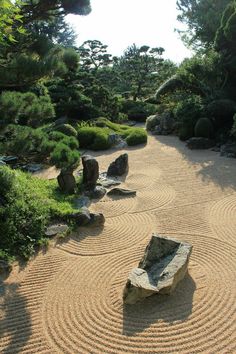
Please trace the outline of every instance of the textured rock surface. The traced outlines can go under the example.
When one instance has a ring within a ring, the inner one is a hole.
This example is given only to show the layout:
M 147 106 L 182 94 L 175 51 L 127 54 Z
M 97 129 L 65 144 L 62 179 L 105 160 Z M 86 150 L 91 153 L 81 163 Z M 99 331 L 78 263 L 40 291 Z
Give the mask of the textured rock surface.
M 107 176 L 120 176 L 124 174 L 128 171 L 128 154 L 126 153 L 121 155 L 116 159 L 116 160 L 111 163 L 109 167 L 107 172 Z
M 97 160 L 92 156 L 88 155 L 84 155 L 82 158 L 83 170 L 83 182 L 84 184 L 87 189 L 92 189 L 96 186 L 97 180 L 99 176 L 99 166 Z
M 58 234 L 63 234 L 68 232 L 69 230 L 69 229 L 68 225 L 64 224 L 55 224 L 50 226 L 46 229 L 45 234 L 46 236 L 51 237 L 56 236 Z
M 106 193 L 106 189 L 102 186 L 97 186 L 93 189 L 85 192 L 86 196 L 87 196 L 93 199 L 99 199 L 103 197 Z
M 76 182 L 75 178 L 71 172 L 64 171 L 62 170 L 58 176 L 57 178 L 60 189 L 64 192 L 69 193 L 74 193 L 76 186 Z
M 90 219 L 89 226 L 98 227 L 99 227 L 103 226 L 105 222 L 105 218 L 103 214 L 101 213 L 90 213 Z
M 125 189 L 117 187 L 112 189 L 108 192 L 107 191 L 107 195 L 111 196 L 115 195 L 113 196 L 134 196 L 136 195 L 136 191 L 128 189 Z
M 97 184 L 102 186 L 106 188 L 108 188 L 112 186 L 121 184 L 122 183 L 118 180 L 113 178 L 113 179 L 107 177 L 107 173 L 105 172 L 104 172 L 99 175 L 99 180 L 98 178 Z
M 144 257 L 140 262 L 137 268 L 134 268 L 129 275 L 123 294 L 123 299 L 126 304 L 133 304 L 139 301 L 156 293 L 163 294 L 170 294 L 175 288 L 179 281 L 183 279 L 186 273 L 190 255 L 191 253 L 192 247 L 189 243 L 180 242 L 174 239 L 166 238 L 157 235 L 153 235 L 145 251 Z

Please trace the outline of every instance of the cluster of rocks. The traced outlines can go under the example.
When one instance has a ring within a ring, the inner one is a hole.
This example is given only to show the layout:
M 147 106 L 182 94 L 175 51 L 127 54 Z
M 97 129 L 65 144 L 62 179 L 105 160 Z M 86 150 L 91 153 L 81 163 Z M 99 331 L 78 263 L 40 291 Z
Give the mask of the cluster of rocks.
M 174 132 L 176 128 L 176 122 L 170 112 L 163 112 L 165 113 L 153 115 L 148 117 L 146 121 L 146 129 L 147 131 L 151 131 L 154 135 L 168 135 L 174 133 Z
M 19 162 L 19 158 L 16 156 L 0 156 L 0 166 L 8 165 L 12 167 L 14 169 L 20 169 L 26 172 L 33 173 L 38 172 L 43 169 L 43 165 L 42 164 L 32 163 L 25 163 Z
M 87 155 L 82 156 L 82 161 L 83 169 L 82 174 L 83 178 L 82 189 L 82 196 L 76 200 L 76 205 L 79 210 L 68 215 L 67 213 L 64 221 L 73 221 L 77 226 L 102 227 L 105 222 L 105 216 L 101 213 L 91 213 L 88 208 L 91 199 L 100 199 L 106 194 L 109 196 L 116 196 L 127 197 L 136 195 L 136 191 L 115 187 L 117 188 L 110 189 L 107 193 L 107 188 L 122 183 L 116 178 L 125 174 L 128 170 L 128 154 L 125 153 L 121 155 L 109 165 L 107 172 L 99 174 L 99 165 L 97 161 L 93 156 Z M 49 225 L 46 231 L 46 236 L 51 237 L 53 236 L 67 233 L 69 226 L 66 224 L 59 224 Z M 59 181 L 62 184 L 66 182 L 62 178 L 67 178 L 66 183 L 67 187 L 70 185 L 68 178 L 72 178 L 70 173 L 68 177 L 66 174 L 60 174 Z M 73 187 L 74 183 L 74 179 L 71 184 Z

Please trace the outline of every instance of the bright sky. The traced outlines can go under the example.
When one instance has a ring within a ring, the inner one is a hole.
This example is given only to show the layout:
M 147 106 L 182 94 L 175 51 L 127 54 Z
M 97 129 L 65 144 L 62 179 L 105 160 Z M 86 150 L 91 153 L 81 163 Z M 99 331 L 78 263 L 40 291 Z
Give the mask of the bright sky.
M 177 32 L 173 32 L 175 28 L 181 28 L 181 24 L 177 20 L 176 0 L 91 0 L 92 11 L 90 15 L 82 17 L 69 15 L 68 19 L 78 34 L 77 45 L 81 45 L 84 41 L 94 39 L 99 40 L 104 44 L 108 45 L 108 52 L 114 55 L 120 56 L 126 48 L 134 43 L 139 46 L 144 45 L 148 45 L 151 47 L 161 47 L 165 48 L 165 52 L 164 57 L 179 63 L 186 57 L 190 57 L 191 53 L 183 44 Z

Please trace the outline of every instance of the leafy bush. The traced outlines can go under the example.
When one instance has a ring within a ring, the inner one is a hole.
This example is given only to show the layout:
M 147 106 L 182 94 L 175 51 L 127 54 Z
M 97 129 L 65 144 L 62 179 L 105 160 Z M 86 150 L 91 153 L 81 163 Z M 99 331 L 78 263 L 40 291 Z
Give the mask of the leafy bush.
M 5 153 L 12 154 L 19 156 L 27 155 L 36 152 L 44 155 L 44 150 L 43 145 L 46 145 L 47 141 L 48 141 L 47 134 L 40 129 L 34 129 L 29 127 L 23 126 L 13 125 L 9 125 L 5 131 L 5 135 L 9 136 L 9 137 L 4 145 Z
M 142 128 L 137 128 L 112 122 L 105 118 L 100 118 L 95 121 L 95 124 L 101 124 L 105 128 L 103 129 L 109 128 L 110 132 L 111 133 L 115 133 L 114 132 L 119 135 L 126 140 L 127 144 L 130 145 L 135 145 L 139 144 L 144 143 L 147 141 L 147 135 L 146 131 Z
M 111 146 L 110 145 L 108 141 L 109 132 L 110 132 L 108 128 L 92 127 L 82 127 L 78 129 L 78 138 L 80 145 L 80 147 L 85 148 L 87 148 L 97 150 L 103 150 L 107 149 Z
M 51 154 L 51 157 L 50 162 L 56 166 L 58 168 L 66 170 L 74 170 L 79 164 L 80 155 L 79 151 L 76 150 L 71 148 L 68 144 L 66 145 L 63 141 L 58 143 Z
M 194 129 L 195 125 L 198 120 L 202 116 L 204 112 L 204 108 L 201 97 L 199 96 L 193 95 L 183 101 L 180 101 L 177 105 L 174 110 L 174 114 L 177 121 L 180 125 L 179 136 L 181 140 L 186 140 L 194 135 Z
M 209 117 L 210 117 L 214 120 L 216 128 L 220 128 L 224 126 L 228 123 L 230 125 L 232 125 L 233 121 L 233 117 L 236 112 L 236 102 L 228 99 L 221 99 L 213 101 L 207 106 L 207 112 Z
M 141 122 L 145 122 L 146 118 L 156 112 L 156 106 L 152 104 L 146 103 L 141 101 L 137 101 L 125 100 L 122 105 L 121 112 L 127 114 L 128 118 L 132 120 L 140 121 Z
M 49 96 L 43 96 L 37 97 L 34 93 L 30 92 L 24 93 L 20 93 L 12 91 L 6 91 L 1 94 L 0 99 L 0 108 L 2 113 L 2 117 L 6 124 L 14 123 L 18 123 L 28 125 L 35 127 L 43 123 L 51 120 L 55 115 L 54 107 Z
M 5 166 L 0 168 L 0 193 L 1 197 L 4 202 L 4 206 L 0 208 L 0 227 L 1 231 L 0 246 L 0 255 L 4 255 L 4 258 L 9 258 L 12 256 L 20 256 L 28 259 L 34 252 L 36 246 L 40 245 L 44 239 L 44 230 L 50 218 L 61 217 L 74 211 L 73 205 L 74 201 L 74 197 L 64 195 L 60 193 L 57 188 L 56 180 L 50 181 L 32 177 L 20 171 L 14 171 Z
M 127 144 L 130 146 L 132 146 L 140 144 L 148 142 L 147 141 L 147 134 L 145 130 L 137 128 L 134 128 L 127 137 L 126 140 Z
M 200 118 L 197 122 L 194 129 L 194 134 L 196 137 L 213 138 L 214 134 L 214 128 L 212 123 L 210 119 L 206 118 Z
M 62 125 L 58 125 L 54 128 L 55 130 L 60 132 L 66 135 L 71 136 L 77 137 L 77 133 L 76 129 L 69 124 L 60 124 Z

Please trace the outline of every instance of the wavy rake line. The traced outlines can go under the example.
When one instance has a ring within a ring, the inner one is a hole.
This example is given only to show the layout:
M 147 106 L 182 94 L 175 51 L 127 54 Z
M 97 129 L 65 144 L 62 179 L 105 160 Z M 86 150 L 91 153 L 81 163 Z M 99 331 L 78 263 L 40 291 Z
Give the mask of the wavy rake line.
M 235 262 L 236 250 L 229 245 L 214 239 L 199 235 L 189 235 L 181 234 L 178 238 L 191 242 L 194 247 L 189 269 L 189 274 L 171 297 L 154 296 L 139 304 L 124 308 L 121 298 L 122 290 L 129 270 L 136 265 L 143 252 L 143 246 L 105 257 L 100 257 L 96 260 L 80 259 L 65 271 L 52 285 L 50 290 L 51 296 L 45 299 L 43 313 L 43 322 L 49 334 L 49 340 L 53 348 L 68 353 L 76 351 L 99 353 L 127 353 L 167 353 L 174 352 L 189 353 L 227 352 L 227 350 L 236 350 L 236 324 L 235 289 L 231 289 L 235 276 Z M 59 292 L 62 283 L 65 291 Z

